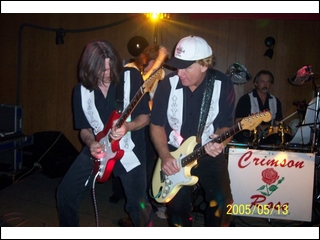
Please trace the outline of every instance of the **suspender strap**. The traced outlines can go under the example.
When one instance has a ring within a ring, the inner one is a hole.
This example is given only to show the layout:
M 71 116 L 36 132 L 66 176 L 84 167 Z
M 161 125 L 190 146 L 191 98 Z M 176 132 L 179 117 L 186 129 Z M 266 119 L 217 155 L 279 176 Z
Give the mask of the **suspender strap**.
M 215 77 L 216 77 L 215 74 L 214 69 L 212 73 L 210 73 L 209 78 L 206 84 L 206 88 L 203 96 L 200 113 L 200 117 L 199 122 L 197 135 L 196 139 L 197 143 L 201 143 L 201 136 L 203 132 L 206 120 L 208 115 L 209 109 L 211 102 L 212 95 L 214 87 Z

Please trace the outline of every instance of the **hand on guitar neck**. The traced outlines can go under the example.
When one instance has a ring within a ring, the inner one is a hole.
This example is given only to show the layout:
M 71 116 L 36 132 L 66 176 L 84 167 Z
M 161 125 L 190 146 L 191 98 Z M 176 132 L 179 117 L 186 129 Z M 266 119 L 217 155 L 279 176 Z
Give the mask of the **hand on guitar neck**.
M 120 126 L 118 127 L 117 125 L 118 119 L 113 121 L 113 126 L 110 132 L 110 137 L 114 140 L 118 140 L 122 138 L 129 130 L 129 124 L 126 122 L 125 122 Z

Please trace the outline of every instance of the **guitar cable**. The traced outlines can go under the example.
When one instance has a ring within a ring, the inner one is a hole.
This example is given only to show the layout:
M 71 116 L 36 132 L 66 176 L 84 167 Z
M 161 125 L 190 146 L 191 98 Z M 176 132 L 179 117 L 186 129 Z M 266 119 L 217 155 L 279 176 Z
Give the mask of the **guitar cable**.
M 95 176 L 93 181 L 92 190 L 92 196 L 94 204 L 94 208 L 96 220 L 96 227 L 99 227 L 99 220 L 98 213 L 97 204 L 95 190 L 95 186 L 96 180 L 99 174 L 99 171 L 98 171 Z M 92 173 L 91 173 L 89 177 L 90 179 L 90 177 Z M 87 182 L 89 180 L 88 178 Z

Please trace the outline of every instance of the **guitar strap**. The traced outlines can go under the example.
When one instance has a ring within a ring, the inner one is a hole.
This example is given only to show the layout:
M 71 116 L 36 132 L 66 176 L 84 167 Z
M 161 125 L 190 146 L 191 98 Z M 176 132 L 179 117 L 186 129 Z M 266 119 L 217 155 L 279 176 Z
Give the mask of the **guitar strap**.
M 116 111 L 120 114 L 121 114 L 123 110 L 124 94 L 124 81 L 123 81 L 119 80 L 121 81 L 117 84 L 116 90 L 117 88 L 116 93 Z M 124 79 L 122 76 L 120 79 Z M 123 72 L 122 74 L 124 74 Z
M 214 87 L 215 78 L 215 76 L 216 78 L 214 69 L 213 71 L 209 73 L 209 78 L 207 82 L 206 83 L 205 91 L 203 97 L 201 106 L 199 122 L 197 135 L 196 137 L 196 141 L 197 143 L 201 143 L 201 136 L 203 132 L 206 120 L 208 116 L 210 104 L 211 104 L 211 100 Z

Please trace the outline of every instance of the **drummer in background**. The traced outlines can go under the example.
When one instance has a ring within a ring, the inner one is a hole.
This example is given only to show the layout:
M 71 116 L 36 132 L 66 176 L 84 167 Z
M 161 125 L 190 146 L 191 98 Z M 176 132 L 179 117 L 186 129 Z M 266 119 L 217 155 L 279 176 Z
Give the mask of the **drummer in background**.
M 269 126 L 279 125 L 280 121 L 282 121 L 283 117 L 282 111 L 282 107 L 281 103 L 279 99 L 273 95 L 269 93 L 271 86 L 274 82 L 274 76 L 270 71 L 266 70 L 260 70 L 256 75 L 253 81 L 255 88 L 250 92 L 240 97 L 236 106 L 235 113 L 235 123 L 237 123 L 245 117 L 247 117 L 252 114 L 256 114 L 266 110 L 270 111 L 272 116 L 272 120 L 268 123 L 262 122 L 259 126 L 257 131 L 259 135 L 259 140 L 263 134 L 267 135 Z M 235 140 L 237 133 L 234 137 Z

